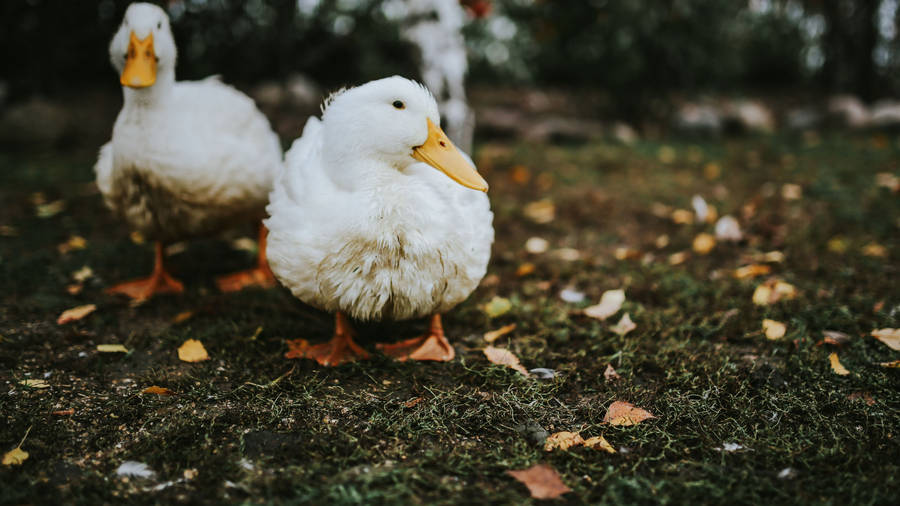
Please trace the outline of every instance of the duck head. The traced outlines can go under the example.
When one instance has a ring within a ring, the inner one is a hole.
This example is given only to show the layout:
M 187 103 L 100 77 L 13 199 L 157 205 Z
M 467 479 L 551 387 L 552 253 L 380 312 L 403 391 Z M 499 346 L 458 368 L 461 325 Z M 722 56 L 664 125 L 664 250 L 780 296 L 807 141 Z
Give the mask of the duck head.
M 334 93 L 325 103 L 322 119 L 326 138 L 338 140 L 326 143 L 326 153 L 335 158 L 361 157 L 382 162 L 395 169 L 402 171 L 412 164 L 422 162 L 442 172 L 454 181 L 468 188 L 486 192 L 489 186 L 468 159 L 454 145 L 440 127 L 440 119 L 437 104 L 432 95 L 419 83 L 395 76 L 370 82 L 360 86 Z
M 124 86 L 136 89 L 151 87 L 155 84 L 159 75 L 170 76 L 174 80 L 174 69 L 177 56 L 177 51 L 166 13 L 160 7 L 147 3 L 134 3 L 128 7 L 121 25 L 110 43 L 110 55 L 113 66 L 120 72 L 120 83 Z

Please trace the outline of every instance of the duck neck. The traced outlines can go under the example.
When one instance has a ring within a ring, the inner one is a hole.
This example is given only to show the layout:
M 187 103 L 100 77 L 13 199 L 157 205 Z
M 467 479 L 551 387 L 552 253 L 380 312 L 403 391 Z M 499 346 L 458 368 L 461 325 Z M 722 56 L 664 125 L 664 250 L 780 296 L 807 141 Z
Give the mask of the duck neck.
M 165 69 L 158 72 L 156 82 L 151 86 L 144 88 L 132 88 L 123 86 L 124 104 L 125 108 L 147 108 L 155 106 L 166 101 L 171 95 L 175 83 L 174 70 Z

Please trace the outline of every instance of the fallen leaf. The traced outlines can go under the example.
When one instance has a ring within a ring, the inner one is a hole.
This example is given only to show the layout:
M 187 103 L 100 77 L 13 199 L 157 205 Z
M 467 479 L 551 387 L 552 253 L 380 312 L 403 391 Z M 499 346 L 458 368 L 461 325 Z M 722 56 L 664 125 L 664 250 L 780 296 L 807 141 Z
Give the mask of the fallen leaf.
M 486 342 L 491 343 L 495 341 L 499 338 L 510 333 L 516 328 L 516 324 L 512 323 L 504 326 L 496 330 L 488 332 L 484 334 L 484 339 Z
M 67 408 L 69 409 L 52 411 L 50 415 L 61 416 L 66 416 L 73 415 L 75 411 L 73 408 Z
M 604 320 L 616 313 L 620 310 L 625 300 L 625 293 L 623 289 L 607 290 L 602 294 L 600 302 L 597 304 L 586 308 L 582 311 L 586 316 L 600 320 Z
M 521 165 L 514 165 L 510 170 L 510 176 L 513 181 L 518 184 L 521 185 L 527 184 L 531 178 L 531 172 L 529 168 L 525 166 Z
M 18 383 L 23 386 L 36 389 L 45 389 L 50 387 L 50 384 L 46 381 L 42 379 L 27 379 L 21 380 Z
M 616 450 L 611 446 L 603 436 L 594 436 L 589 438 L 583 442 L 583 446 L 587 447 L 592 449 L 605 451 L 611 454 L 615 454 Z
M 488 303 L 483 306 L 483 310 L 487 316 L 492 318 L 500 316 L 508 312 L 513 307 L 509 299 L 497 296 L 494 296 Z
M 869 392 L 853 392 L 847 397 L 849 401 L 854 401 L 858 399 L 863 399 L 868 406 L 871 406 L 875 404 L 875 400 L 874 399 Z
M 540 224 L 544 224 L 552 222 L 555 218 L 555 206 L 551 200 L 547 199 L 543 199 L 527 204 L 523 209 L 525 216 L 534 222 Z
M 525 376 L 529 376 L 529 372 L 522 366 L 518 358 L 513 353 L 506 349 L 498 348 L 492 346 L 488 346 L 483 351 L 489 361 L 497 365 L 501 365 L 512 368 Z
M 288 350 L 285 354 L 285 358 L 291 359 L 298 358 L 305 358 L 305 354 L 310 345 L 308 341 L 304 339 L 296 339 L 292 340 L 287 340 Z
M 845 368 L 840 362 L 837 353 L 832 352 L 829 356 L 831 367 L 834 372 L 839 375 L 849 375 L 850 371 Z
M 771 272 L 771 266 L 763 264 L 751 264 L 749 265 L 743 266 L 735 270 L 733 275 L 737 279 L 746 279 L 760 276 L 767 275 Z
M 608 364 L 604 372 L 604 377 L 606 381 L 613 381 L 621 379 L 621 377 L 614 369 L 611 364 Z
M 802 186 L 795 184 L 784 184 L 781 189 L 781 195 L 783 199 L 788 200 L 799 200 L 802 196 Z
M 579 303 L 584 301 L 585 297 L 584 293 L 570 288 L 566 288 L 561 291 L 559 295 L 562 300 L 569 303 Z
M 623 247 L 618 247 L 614 252 L 614 257 L 618 260 L 634 260 L 638 259 L 642 256 L 642 252 L 640 250 L 631 248 Z
M 425 400 L 424 397 L 420 396 L 409 400 L 404 403 L 405 408 L 411 408 L 417 405 Z
M 84 250 L 87 246 L 87 240 L 83 237 L 76 235 L 70 237 L 67 241 L 57 246 L 58 251 L 62 254 L 66 254 L 74 250 Z
M 536 265 L 529 262 L 525 262 L 519 265 L 515 273 L 516 277 L 523 277 L 533 273 L 536 269 Z
M 146 478 L 152 478 L 155 476 L 155 472 L 144 463 L 133 461 L 125 461 L 117 468 L 116 473 L 119 476 Z
M 558 473 L 550 466 L 539 464 L 524 470 L 506 471 L 510 476 L 522 483 L 528 488 L 532 498 L 539 499 L 555 499 L 571 491 L 562 481 Z
M 82 268 L 72 274 L 72 279 L 77 282 L 82 283 L 94 275 L 93 270 L 88 266 L 83 266 Z
M 172 320 L 172 324 L 177 324 L 182 323 L 194 316 L 194 312 L 189 310 L 188 311 L 184 311 L 177 314 Z
M 757 287 L 754 292 L 752 298 L 755 305 L 770 305 L 782 300 L 788 300 L 796 298 L 798 292 L 794 286 L 781 280 L 774 279 L 770 279 Z
M 109 353 L 115 353 L 119 352 L 124 353 L 128 353 L 129 350 L 122 344 L 100 344 L 95 347 L 98 352 Z
M 762 323 L 762 329 L 767 339 L 772 340 L 779 340 L 786 334 L 786 324 L 770 319 L 764 319 Z
M 883 258 L 887 257 L 888 253 L 886 246 L 873 242 L 864 246 L 862 250 L 862 254 L 866 256 L 872 257 Z
M 852 338 L 847 334 L 842 332 L 830 330 L 823 330 L 823 340 L 826 344 L 837 345 L 839 346 L 848 343 Z
M 670 238 L 667 234 L 663 234 L 659 236 L 654 240 L 654 246 L 658 249 L 663 249 L 667 247 L 670 243 Z
M 49 203 L 37 205 L 35 211 L 36 216 L 40 218 L 49 218 L 54 216 L 61 212 L 65 209 L 65 200 L 57 200 Z
M 581 445 L 584 441 L 580 434 L 575 432 L 562 431 L 552 434 L 545 439 L 544 450 L 549 452 L 555 449 L 566 450 L 574 446 Z
M 890 173 L 885 172 L 876 174 L 876 186 L 886 188 L 894 192 L 900 191 L 900 177 L 894 175 Z
M 721 168 L 719 164 L 715 162 L 708 162 L 703 169 L 705 179 L 712 180 L 717 179 L 721 173 Z
M 631 320 L 629 313 L 625 313 L 620 320 L 616 325 L 610 328 L 611 331 L 622 336 L 626 335 L 628 333 L 636 328 L 636 324 Z
M 878 363 L 879 366 L 887 368 L 900 368 L 900 360 L 893 360 L 895 361 L 883 362 Z
M 531 237 L 526 241 L 525 245 L 525 249 L 528 253 L 535 254 L 540 254 L 546 252 L 549 248 L 549 242 L 543 238 L 537 237 Z
M 743 240 L 743 234 L 739 223 L 737 219 L 730 215 L 725 215 L 716 222 L 714 229 L 716 240 L 736 242 Z
M 63 325 L 75 321 L 80 320 L 96 310 L 96 304 L 88 304 L 86 305 L 78 306 L 65 311 L 58 317 L 57 322 L 58 325 Z
M 14 466 L 21 465 L 24 461 L 28 459 L 29 453 L 24 451 L 19 447 L 14 448 L 14 449 L 7 452 L 3 455 L 2 461 L 2 465 L 7 466 Z
M 671 219 L 675 224 L 686 225 L 693 224 L 694 220 L 694 214 L 690 211 L 683 209 L 677 209 L 673 211 L 672 210 Z
M 616 401 L 611 404 L 603 421 L 613 425 L 629 426 L 638 424 L 644 420 L 655 417 L 652 413 L 637 407 L 627 402 L 621 401 Z
M 660 162 L 667 164 L 673 163 L 676 160 L 677 154 L 676 150 L 670 146 L 664 145 L 659 148 L 657 156 Z
M 705 255 L 712 251 L 715 248 L 716 242 L 715 238 L 710 234 L 706 233 L 701 233 L 696 236 L 692 243 L 692 247 L 693 251 L 701 255 Z
M 835 253 L 841 254 L 847 251 L 849 245 L 848 241 L 844 238 L 840 236 L 837 236 L 832 238 L 827 242 L 826 246 L 829 251 Z
M 178 349 L 178 356 L 180 360 L 187 362 L 200 362 L 210 359 L 201 341 L 193 339 L 187 339 Z
M 134 231 L 129 234 L 130 239 L 134 244 L 141 245 L 145 243 L 145 239 L 143 235 L 138 231 Z
M 668 263 L 673 266 L 683 264 L 687 259 L 689 255 L 685 252 L 678 252 L 671 254 L 668 258 Z
M 872 330 L 871 335 L 892 349 L 900 351 L 900 328 L 885 328 L 881 329 Z
M 83 288 L 83 284 L 71 284 L 66 286 L 66 291 L 71 295 L 76 295 L 82 292 Z
M 762 254 L 761 261 L 771 263 L 780 263 L 784 261 L 785 255 L 781 252 L 776 250 L 774 251 L 770 251 Z
M 579 250 L 572 248 L 560 248 L 553 251 L 553 256 L 557 259 L 568 262 L 573 262 L 581 259 L 582 254 Z
M 151 386 L 142 390 L 142 393 L 147 394 L 153 394 L 165 396 L 171 396 L 175 394 L 175 392 L 167 388 L 156 386 Z

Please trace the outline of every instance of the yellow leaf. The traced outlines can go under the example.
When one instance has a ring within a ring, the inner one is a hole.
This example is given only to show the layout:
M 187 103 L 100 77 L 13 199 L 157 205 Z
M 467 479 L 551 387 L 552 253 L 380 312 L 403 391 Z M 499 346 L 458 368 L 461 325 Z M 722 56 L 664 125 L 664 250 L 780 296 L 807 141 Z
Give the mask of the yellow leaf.
M 489 343 L 493 342 L 499 338 L 511 332 L 516 329 L 516 324 L 511 324 L 503 326 L 499 329 L 485 333 L 483 339 Z
M 484 305 L 483 309 L 487 316 L 492 318 L 500 316 L 508 312 L 512 307 L 511 302 L 506 298 L 495 296 L 488 303 Z
M 529 372 L 522 366 L 518 358 L 513 353 L 508 350 L 491 346 L 487 346 L 483 351 L 484 355 L 488 358 L 489 361 L 497 365 L 501 365 L 512 368 L 525 376 L 529 376 Z
M 677 209 L 672 212 L 671 217 L 672 220 L 675 224 L 686 225 L 692 224 L 694 221 L 694 213 L 688 210 L 682 209 Z
M 62 254 L 66 254 L 74 250 L 82 250 L 87 247 L 87 243 L 86 239 L 80 236 L 75 235 L 70 237 L 67 241 L 57 246 L 58 251 Z
M 510 476 L 522 483 L 528 488 L 532 498 L 539 499 L 555 499 L 572 490 L 561 481 L 558 473 L 550 466 L 539 464 L 523 470 L 507 471 Z
M 130 237 L 131 241 L 135 244 L 140 245 L 145 243 L 145 239 L 143 235 L 139 232 L 138 231 L 135 231 L 131 232 Z
M 24 451 L 19 447 L 17 447 L 12 450 L 4 454 L 2 461 L 2 465 L 7 466 L 14 466 L 21 465 L 24 461 L 28 459 L 29 453 Z
M 604 421 L 612 425 L 630 426 L 638 424 L 647 419 L 655 417 L 651 413 L 635 406 L 627 402 L 620 401 L 616 401 L 611 404 L 605 417 Z
M 99 344 L 96 348 L 98 352 L 109 353 L 128 353 L 129 350 L 121 344 Z
M 580 434 L 575 432 L 562 431 L 549 435 L 545 441 L 544 450 L 548 452 L 555 449 L 566 450 L 574 446 L 581 445 L 584 441 Z
M 837 353 L 832 352 L 829 356 L 829 358 L 832 370 L 837 374 L 842 376 L 850 374 L 850 371 L 845 368 L 840 362 Z
M 193 311 L 187 310 L 189 311 L 184 311 L 177 314 L 172 320 L 172 324 L 178 324 L 188 320 L 194 315 Z
M 764 319 L 762 323 L 762 328 L 768 340 L 777 340 L 783 338 L 786 332 L 786 326 L 785 324 L 774 320 Z
M 701 255 L 705 255 L 712 251 L 716 244 L 715 238 L 711 234 L 705 233 L 701 233 L 696 236 L 692 244 L 692 249 L 697 253 Z
M 519 265 L 515 273 L 517 277 L 523 277 L 533 273 L 537 269 L 534 263 L 526 262 Z
M 65 311 L 58 317 L 57 322 L 58 326 L 79 320 L 85 317 L 96 310 L 96 304 L 88 304 L 86 305 L 78 306 Z
M 886 246 L 873 242 L 864 246 L 862 250 L 863 255 L 871 257 L 875 257 L 882 258 L 887 257 L 888 254 Z
M 739 268 L 734 271 L 734 277 L 738 279 L 744 279 L 756 277 L 769 274 L 772 268 L 768 265 L 762 264 L 751 264 Z
M 679 265 L 683 263 L 687 260 L 688 256 L 687 252 L 677 252 L 672 254 L 668 257 L 668 261 L 670 265 Z
M 153 394 L 166 396 L 170 396 L 175 394 L 175 392 L 167 388 L 156 386 L 150 386 L 141 391 L 142 393 L 149 394 Z
M 620 310 L 625 300 L 625 291 L 620 289 L 606 291 L 602 294 L 600 302 L 598 304 L 585 308 L 583 312 L 585 315 L 595 319 L 604 320 L 616 313 Z
M 602 450 L 608 453 L 613 454 L 617 452 L 607 441 L 603 436 L 594 436 L 584 441 L 583 445 L 586 447 L 598 450 Z
M 892 349 L 900 351 L 900 328 L 885 328 L 881 329 L 872 330 L 871 335 Z
M 18 382 L 20 385 L 36 389 L 45 389 L 50 387 L 50 384 L 46 381 L 42 379 L 25 379 Z
M 796 298 L 798 292 L 796 288 L 792 285 L 783 281 L 775 279 L 770 279 L 757 287 L 754 292 L 752 298 L 755 305 L 770 305 L 782 300 L 788 300 Z
M 900 368 L 900 360 L 893 360 L 895 361 L 877 363 L 879 366 L 889 368 Z
M 827 243 L 826 248 L 831 252 L 840 254 L 846 252 L 849 246 L 849 245 L 846 239 L 840 236 L 837 236 L 830 239 Z
M 178 349 L 178 356 L 180 360 L 187 362 L 200 362 L 210 359 L 201 341 L 192 339 L 187 339 Z

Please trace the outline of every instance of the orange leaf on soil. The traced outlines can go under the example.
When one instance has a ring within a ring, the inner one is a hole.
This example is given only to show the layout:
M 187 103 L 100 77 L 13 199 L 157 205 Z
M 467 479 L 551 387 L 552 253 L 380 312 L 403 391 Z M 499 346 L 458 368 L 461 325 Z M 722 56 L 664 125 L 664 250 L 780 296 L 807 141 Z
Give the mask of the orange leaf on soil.
M 739 268 L 734 271 L 734 277 L 738 279 L 746 279 L 760 276 L 767 275 L 771 272 L 771 266 L 764 264 L 751 264 Z
M 178 324 L 188 320 L 195 315 L 193 311 L 187 310 L 189 311 L 184 311 L 177 314 L 172 320 L 172 324 Z
M 514 471 L 507 471 L 508 474 L 525 485 L 528 489 L 532 497 L 538 499 L 555 499 L 572 490 L 561 481 L 558 473 L 550 466 L 539 464 L 527 469 Z
M 499 338 L 510 333 L 516 328 L 516 324 L 508 324 L 496 330 L 488 332 L 484 334 L 484 340 L 490 343 L 495 341 Z
M 405 402 L 404 405 L 407 408 L 411 408 L 417 405 L 425 400 L 424 397 L 416 397 Z
M 201 362 L 209 359 L 209 356 L 201 341 L 192 339 L 187 339 L 178 349 L 178 356 L 180 360 L 187 362 Z
M 574 446 L 580 445 L 584 443 L 584 440 L 580 434 L 576 432 L 562 431 L 549 435 L 545 441 L 544 450 L 549 452 L 555 449 L 566 450 Z
M 61 325 L 82 319 L 96 310 L 96 304 L 88 304 L 86 305 L 78 306 L 65 311 L 57 318 L 57 324 Z
M 605 417 L 604 421 L 613 425 L 629 426 L 638 424 L 644 420 L 655 417 L 652 413 L 637 407 L 627 402 L 620 401 L 616 401 L 611 404 Z
M 50 415 L 60 416 L 64 416 L 73 415 L 75 411 L 74 410 L 73 408 L 68 408 L 70 409 L 52 411 Z
M 492 346 L 488 346 L 483 351 L 488 360 L 494 364 L 506 366 L 516 370 L 525 376 L 529 376 L 529 372 L 522 366 L 518 358 L 513 353 L 506 349 L 498 348 Z
M 605 452 L 613 454 L 617 452 L 608 442 L 603 436 L 594 436 L 584 441 L 583 445 L 586 447 L 598 450 L 607 451 Z
M 156 386 L 150 386 L 141 391 L 142 393 L 149 394 L 154 394 L 166 396 L 170 396 L 175 394 L 175 392 L 167 388 Z
M 882 362 L 878 363 L 879 366 L 889 368 L 900 368 L 900 360 L 893 360 L 895 361 L 886 362 Z
M 837 374 L 842 376 L 850 374 L 850 371 L 845 368 L 841 363 L 837 354 L 833 352 L 829 356 L 829 358 L 832 370 Z
M 900 328 L 885 328 L 881 329 L 872 330 L 871 335 L 892 349 L 896 350 L 900 350 Z
M 310 345 L 308 341 L 304 339 L 295 339 L 293 340 L 287 340 L 288 350 L 285 354 L 285 358 L 291 359 L 298 358 L 305 358 L 305 353 L 307 349 Z

